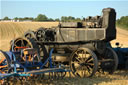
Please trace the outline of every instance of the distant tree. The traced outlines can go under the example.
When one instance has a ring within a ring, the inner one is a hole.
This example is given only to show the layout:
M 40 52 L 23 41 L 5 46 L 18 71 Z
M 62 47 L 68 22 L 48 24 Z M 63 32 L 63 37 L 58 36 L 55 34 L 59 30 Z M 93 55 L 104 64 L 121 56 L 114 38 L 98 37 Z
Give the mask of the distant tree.
M 24 19 L 22 18 L 17 18 L 21 21 Z
M 3 20 L 12 20 L 6 16 L 6 17 L 3 18 Z
M 69 16 L 67 17 L 68 21 L 75 21 L 75 17 Z
M 60 21 L 60 19 L 58 18 L 56 19 L 54 20 L 56 21 Z
M 54 21 L 54 19 L 50 18 L 49 17 L 48 21 Z
M 81 21 L 81 19 L 80 18 L 76 18 L 71 16 L 62 16 L 61 19 L 62 22 L 72 22 Z
M 35 19 L 32 17 L 28 17 L 30 18 L 28 19 L 33 21 Z
M 17 20 L 20 18 L 16 17 L 12 19 Z
M 17 20 L 22 20 L 20 21 L 25 20 L 32 20 L 33 22 L 34 18 L 30 17 L 28 17 L 20 18 L 16 17 L 12 19 Z
M 31 17 L 24 17 L 23 20 L 35 20 Z
M 29 20 L 29 17 L 24 17 L 23 20 Z
M 62 22 L 64 22 L 68 21 L 68 18 L 66 16 L 62 16 L 61 19 Z
M 46 15 L 40 14 L 37 16 L 38 17 L 34 19 L 37 21 L 48 21 L 48 17 Z
M 80 22 L 82 21 L 80 18 L 76 18 L 75 21 Z
M 128 29 L 128 16 L 122 16 L 121 18 L 116 21 L 118 27 L 119 26 L 123 27 L 127 29 Z

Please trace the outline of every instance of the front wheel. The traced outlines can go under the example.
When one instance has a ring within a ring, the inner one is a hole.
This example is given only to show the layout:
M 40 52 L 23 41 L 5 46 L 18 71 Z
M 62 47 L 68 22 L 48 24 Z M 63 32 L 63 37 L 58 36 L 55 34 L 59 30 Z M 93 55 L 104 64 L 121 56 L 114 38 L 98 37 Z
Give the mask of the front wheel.
M 96 72 L 98 67 L 98 62 L 97 57 L 94 52 L 87 48 L 78 48 L 77 50 L 72 53 L 70 62 L 70 66 L 71 70 L 75 76 L 84 77 L 89 77 L 93 76 Z

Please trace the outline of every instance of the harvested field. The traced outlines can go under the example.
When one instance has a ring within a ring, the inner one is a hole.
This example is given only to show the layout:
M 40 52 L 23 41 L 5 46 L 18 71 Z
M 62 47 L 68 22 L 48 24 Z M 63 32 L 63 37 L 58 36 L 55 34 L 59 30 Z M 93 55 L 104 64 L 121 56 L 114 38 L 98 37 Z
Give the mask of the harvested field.
M 23 35 L 25 31 L 30 30 L 28 29 L 34 30 L 38 29 L 40 27 L 44 27 L 48 28 L 53 26 L 57 26 L 58 24 L 58 22 L 0 22 L 0 50 L 8 51 L 9 49 L 9 42 L 16 37 L 19 37 Z M 91 78 L 81 78 L 67 77 L 62 80 L 61 79 L 53 81 L 47 82 L 48 83 L 51 85 L 128 85 L 128 71 L 117 71 L 112 75 L 105 74 L 97 75 Z M 128 31 L 121 29 L 117 27 L 117 39 L 112 41 L 113 42 L 111 42 L 114 47 L 115 42 L 121 42 L 119 43 L 124 45 L 121 47 L 128 47 Z M 36 81 L 34 85 L 44 85 L 44 82 L 42 81 Z
M 117 36 L 116 40 L 111 41 L 112 45 L 115 47 L 115 43 L 118 42 L 119 42 L 122 47 L 128 47 L 128 31 L 117 27 Z

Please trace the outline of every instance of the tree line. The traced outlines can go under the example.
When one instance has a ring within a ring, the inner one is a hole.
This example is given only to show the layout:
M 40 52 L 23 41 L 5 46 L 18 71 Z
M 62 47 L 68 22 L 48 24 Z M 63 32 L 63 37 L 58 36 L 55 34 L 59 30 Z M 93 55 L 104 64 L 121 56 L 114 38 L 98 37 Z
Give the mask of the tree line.
M 26 20 L 37 21 L 41 21 L 39 22 L 44 21 L 55 21 L 68 22 L 72 22 L 77 21 L 75 22 L 80 22 L 84 19 L 78 18 L 77 18 L 70 16 L 62 16 L 61 18 L 57 18 L 55 19 L 49 18 L 45 15 L 44 14 L 40 14 L 35 18 L 31 17 L 27 17 L 21 18 L 17 17 L 13 18 L 13 20 L 17 20 L 22 21 Z M 118 18 L 116 22 L 117 26 L 120 26 L 124 28 L 128 29 L 128 16 L 122 16 L 119 20 Z M 3 20 L 12 20 L 8 17 L 4 17 Z
M 116 21 L 117 26 L 123 27 L 124 28 L 128 30 L 128 16 L 122 16 L 121 18 Z
M 82 21 L 82 19 L 81 18 L 77 18 L 70 16 L 62 16 L 60 19 L 58 18 L 55 19 L 49 18 L 45 15 L 43 14 L 39 14 L 36 18 L 30 17 L 26 17 L 22 18 L 16 17 L 12 19 L 14 20 L 18 20 L 22 21 L 26 20 L 37 21 L 41 21 L 39 22 L 44 21 L 60 21 L 64 22 L 65 20 L 65 22 L 69 21 L 73 22 L 71 21 Z M 6 17 L 3 18 L 3 20 L 12 20 L 10 18 L 6 16 Z

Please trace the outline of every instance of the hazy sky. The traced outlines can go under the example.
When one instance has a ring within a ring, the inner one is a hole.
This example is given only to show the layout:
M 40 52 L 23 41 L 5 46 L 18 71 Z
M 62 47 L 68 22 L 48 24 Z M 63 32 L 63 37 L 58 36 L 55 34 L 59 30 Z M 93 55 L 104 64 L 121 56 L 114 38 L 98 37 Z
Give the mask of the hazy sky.
M 111 7 L 116 9 L 117 14 L 117 18 L 120 18 L 122 16 L 128 16 L 128 0 L 123 1 L 121 0 L 101 0 L 103 1 L 97 0 L 65 0 L 1 0 L 0 3 L 0 18 L 4 18 L 6 16 L 10 17 L 8 18 L 21 17 L 34 17 L 34 18 L 39 14 L 44 14 L 50 18 L 60 18 L 62 16 L 70 16 L 82 18 L 82 16 L 85 17 L 90 16 L 101 15 L 102 13 L 102 9 L 104 8 Z

